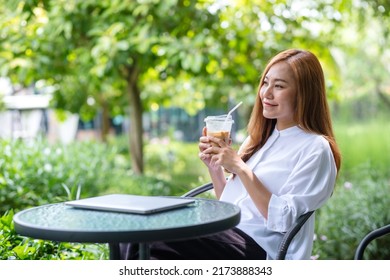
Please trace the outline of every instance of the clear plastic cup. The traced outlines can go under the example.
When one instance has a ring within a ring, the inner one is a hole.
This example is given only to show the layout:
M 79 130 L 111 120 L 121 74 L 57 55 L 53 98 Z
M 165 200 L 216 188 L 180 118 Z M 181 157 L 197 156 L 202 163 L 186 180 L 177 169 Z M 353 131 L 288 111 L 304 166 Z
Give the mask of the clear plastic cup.
M 226 119 L 227 115 L 220 115 L 218 116 L 210 116 L 206 117 L 204 121 L 205 121 L 207 130 L 207 136 L 211 136 L 219 138 L 223 140 L 227 143 L 229 142 L 232 125 L 233 125 L 234 121 L 231 116 L 231 115 Z

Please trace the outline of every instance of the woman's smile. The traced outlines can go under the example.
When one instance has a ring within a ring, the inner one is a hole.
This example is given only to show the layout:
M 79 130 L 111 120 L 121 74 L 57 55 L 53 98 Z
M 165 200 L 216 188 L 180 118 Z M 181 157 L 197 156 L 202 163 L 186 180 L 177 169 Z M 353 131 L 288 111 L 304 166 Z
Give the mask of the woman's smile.
M 278 105 L 276 104 L 274 104 L 266 100 L 263 100 L 263 106 L 266 107 L 274 107 Z

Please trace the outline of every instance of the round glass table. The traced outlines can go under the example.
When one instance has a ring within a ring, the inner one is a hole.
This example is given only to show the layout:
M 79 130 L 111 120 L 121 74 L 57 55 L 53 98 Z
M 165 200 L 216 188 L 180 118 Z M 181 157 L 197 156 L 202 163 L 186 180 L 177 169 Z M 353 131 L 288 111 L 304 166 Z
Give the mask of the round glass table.
M 236 226 L 240 220 L 240 207 L 229 203 L 210 199 L 195 198 L 195 202 L 187 206 L 154 214 L 134 214 L 94 210 L 77 209 L 62 203 L 44 205 L 24 210 L 14 215 L 15 231 L 21 235 L 39 239 L 67 242 L 109 243 L 110 253 L 110 259 L 119 259 L 119 243 L 125 242 L 138 243 L 140 247 L 140 259 L 149 259 L 149 244 L 158 241 L 168 241 L 188 239 L 194 238 L 223 231 Z

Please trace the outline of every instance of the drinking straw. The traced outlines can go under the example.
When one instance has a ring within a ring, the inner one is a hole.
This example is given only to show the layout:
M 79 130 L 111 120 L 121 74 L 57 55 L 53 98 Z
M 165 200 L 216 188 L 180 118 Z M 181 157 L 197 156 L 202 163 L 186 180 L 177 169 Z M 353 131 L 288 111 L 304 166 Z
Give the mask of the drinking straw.
M 240 102 L 234 107 L 229 111 L 224 121 L 223 126 L 224 127 L 229 117 L 242 103 L 242 101 Z

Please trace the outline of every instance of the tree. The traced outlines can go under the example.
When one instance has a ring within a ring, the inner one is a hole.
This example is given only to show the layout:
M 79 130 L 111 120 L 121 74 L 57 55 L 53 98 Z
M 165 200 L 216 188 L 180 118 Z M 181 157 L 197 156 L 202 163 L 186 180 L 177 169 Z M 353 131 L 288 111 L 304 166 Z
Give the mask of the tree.
M 369 1 L 363 0 L 352 2 L 349 9 L 346 9 L 343 15 L 346 19 L 345 24 L 338 31 L 339 35 L 338 48 L 338 63 L 341 70 L 340 74 L 343 79 L 343 84 L 341 90 L 343 98 L 351 100 L 355 102 L 354 109 L 352 114 L 355 119 L 367 119 L 368 116 L 374 116 L 379 112 L 378 108 L 383 108 L 389 112 L 390 106 L 390 97 L 388 88 L 390 68 L 388 66 L 390 63 L 389 41 L 390 9 L 390 2 L 378 0 Z
M 135 173 L 143 173 L 143 159 L 142 114 L 153 104 L 181 106 L 193 114 L 206 106 L 218 106 L 227 109 L 229 102 L 240 100 L 250 107 L 254 99 L 259 76 L 268 59 L 278 51 L 292 47 L 308 48 L 318 55 L 326 68 L 329 85 L 336 85 L 339 77 L 330 46 L 335 46 L 340 33 L 336 32 L 345 19 L 343 16 L 353 4 L 351 0 L 320 1 L 281 0 L 233 1 L 228 5 L 223 1 L 201 0 L 141 0 L 32 0 L 26 1 L 0 0 L 0 75 L 11 77 L 15 82 L 27 84 L 40 80 L 57 87 L 52 106 L 80 114 L 84 118 L 91 118 L 99 111 L 107 119 L 118 114 L 130 114 L 130 152 Z
M 15 30 L 5 31 L 7 39 L 3 47 L 6 63 L 2 70 L 3 74 L 25 82 L 44 79 L 58 87 L 55 97 L 54 105 L 71 111 L 85 113 L 92 111 L 87 100 L 93 100 L 105 111 L 123 110 L 117 101 L 127 97 L 130 107 L 131 124 L 130 129 L 131 154 L 135 173 L 143 173 L 142 149 L 143 145 L 142 134 L 142 113 L 144 109 L 141 96 L 140 81 L 149 77 L 152 69 L 156 69 L 157 81 L 163 81 L 176 76 L 185 76 L 183 72 L 201 74 L 205 72 L 207 61 L 217 45 L 209 27 L 218 24 L 218 15 L 210 13 L 207 9 L 210 5 L 209 1 L 158 1 L 154 0 L 136 1 L 87 0 L 83 1 L 70 0 L 48 1 L 14 1 L 4 4 L 9 10 L 4 9 L 3 13 L 16 9 L 1 25 Z M 15 26 L 27 26 L 21 34 Z M 17 42 L 16 46 L 8 45 L 11 37 Z

